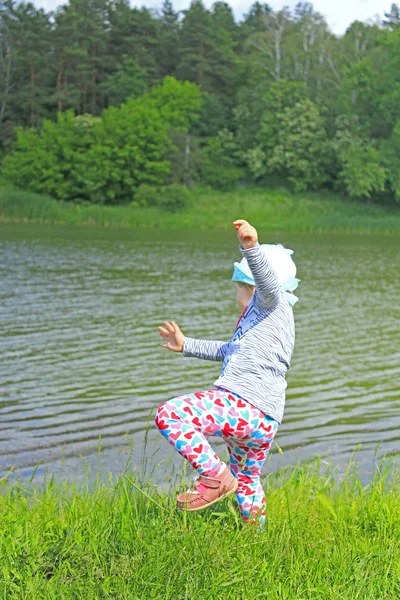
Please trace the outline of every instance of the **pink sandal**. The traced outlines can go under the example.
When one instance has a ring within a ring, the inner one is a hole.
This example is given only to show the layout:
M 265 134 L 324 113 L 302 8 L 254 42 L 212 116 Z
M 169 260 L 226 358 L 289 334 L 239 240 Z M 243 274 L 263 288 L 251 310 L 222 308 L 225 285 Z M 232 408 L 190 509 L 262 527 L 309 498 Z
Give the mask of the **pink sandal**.
M 236 491 L 238 484 L 237 480 L 226 465 L 225 465 L 221 473 L 216 476 L 210 477 L 205 475 L 201 475 L 194 485 L 194 490 L 185 492 L 181 494 L 177 497 L 178 508 L 188 511 L 196 511 L 201 510 L 227 497 Z

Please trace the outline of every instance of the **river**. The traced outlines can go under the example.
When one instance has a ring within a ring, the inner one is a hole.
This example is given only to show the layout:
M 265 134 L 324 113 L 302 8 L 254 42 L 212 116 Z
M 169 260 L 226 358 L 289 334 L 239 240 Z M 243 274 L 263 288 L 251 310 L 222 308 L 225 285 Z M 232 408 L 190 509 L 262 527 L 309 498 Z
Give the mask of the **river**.
M 157 327 L 164 319 L 174 319 L 189 336 L 229 340 L 238 317 L 233 285 L 230 281 L 233 260 L 240 260 L 235 234 L 221 233 L 144 231 L 4 224 L 0 225 L 0 295 L 0 474 L 11 473 L 23 479 L 48 473 L 75 479 L 90 465 L 92 471 L 120 473 L 128 459 L 137 467 L 142 459 L 168 473 L 168 463 L 179 466 L 180 460 L 156 430 L 152 420 L 155 407 L 166 399 L 189 391 L 211 388 L 221 365 L 183 357 L 160 348 Z M 296 347 L 289 373 L 285 418 L 276 439 L 283 453 L 275 449 L 266 470 L 321 456 L 343 472 L 357 445 L 360 469 L 368 475 L 383 456 L 400 456 L 400 241 L 398 237 L 276 234 L 262 235 L 261 242 L 280 242 L 293 249 L 301 283 L 298 291 L 299 301 L 295 308 Z

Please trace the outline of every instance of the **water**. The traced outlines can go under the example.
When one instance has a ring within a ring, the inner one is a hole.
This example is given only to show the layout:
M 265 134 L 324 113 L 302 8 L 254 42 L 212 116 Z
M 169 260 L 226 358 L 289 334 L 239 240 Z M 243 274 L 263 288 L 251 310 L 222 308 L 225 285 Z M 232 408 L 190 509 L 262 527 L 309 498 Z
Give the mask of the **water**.
M 164 400 L 191 390 L 211 388 L 221 365 L 183 357 L 160 348 L 157 327 L 164 319 L 174 319 L 189 336 L 229 340 L 238 317 L 231 280 L 232 261 L 240 259 L 234 234 L 174 233 L 82 228 L 2 225 L 0 229 L 1 284 L 0 293 L 0 474 L 8 473 L 11 467 L 21 478 L 30 477 L 34 469 L 77 478 L 88 462 L 94 470 L 121 472 L 130 453 L 135 466 L 142 452 L 146 426 L 150 419 L 147 447 L 150 462 L 156 463 L 167 459 L 179 465 L 180 460 L 155 429 L 152 419 L 155 407 Z M 400 282 L 400 239 L 393 237 L 365 237 L 276 234 L 261 237 L 263 242 L 281 242 L 294 249 L 301 284 L 299 290 L 300 301 L 295 308 L 297 343 L 288 380 L 287 409 L 277 440 L 284 454 L 274 453 L 268 469 L 323 455 L 343 470 L 357 444 L 362 445 L 357 458 L 365 474 L 372 472 L 376 457 L 400 455 L 400 339 L 399 316 Z

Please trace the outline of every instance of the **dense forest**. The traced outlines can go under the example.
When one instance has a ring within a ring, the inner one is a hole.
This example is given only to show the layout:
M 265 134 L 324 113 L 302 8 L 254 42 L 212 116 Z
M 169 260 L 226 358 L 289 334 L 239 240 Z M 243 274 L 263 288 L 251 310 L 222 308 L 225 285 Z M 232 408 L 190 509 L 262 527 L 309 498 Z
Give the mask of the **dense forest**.
M 400 203 L 400 7 L 393 5 L 382 22 L 370 24 L 355 21 L 341 37 L 333 34 L 324 18 L 308 3 L 299 3 L 293 11 L 286 8 L 276 12 L 266 4 L 255 3 L 241 22 L 236 22 L 230 5 L 218 0 L 208 11 L 200 0 L 194 0 L 186 11 L 176 12 L 170 0 L 165 0 L 159 11 L 130 7 L 126 0 L 71 0 L 50 14 L 30 3 L 0 0 L 0 150 L 3 177 L 20 187 L 50 194 L 59 199 L 119 204 L 133 200 L 144 207 L 156 202 L 161 187 L 171 208 L 184 202 L 185 190 L 199 182 L 217 189 L 227 189 L 252 182 L 284 181 L 296 192 L 315 189 L 334 189 L 352 198 L 371 198 L 376 202 Z

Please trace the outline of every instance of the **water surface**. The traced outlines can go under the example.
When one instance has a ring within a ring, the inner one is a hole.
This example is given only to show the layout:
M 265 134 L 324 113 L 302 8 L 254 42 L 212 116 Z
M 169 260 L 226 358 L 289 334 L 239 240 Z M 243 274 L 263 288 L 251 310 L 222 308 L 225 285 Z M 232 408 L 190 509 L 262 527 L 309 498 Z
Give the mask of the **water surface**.
M 189 336 L 228 340 L 239 317 L 230 280 L 233 261 L 240 259 L 234 234 L 175 233 L 27 225 L 0 225 L 1 280 L 0 399 L 0 473 L 7 473 L 11 467 L 22 477 L 31 476 L 34 467 L 75 477 L 87 462 L 105 471 L 121 472 L 130 451 L 134 465 L 139 463 L 146 426 L 150 418 L 147 453 L 154 464 L 167 458 L 179 464 L 171 448 L 157 433 L 151 419 L 156 406 L 166 399 L 190 391 L 211 388 L 221 365 L 183 357 L 160 349 L 157 327 L 164 319 L 174 319 Z M 400 454 L 400 337 L 399 316 L 400 282 L 400 241 L 397 237 L 279 234 L 260 235 L 263 242 L 281 242 L 294 249 L 300 279 L 299 302 L 295 309 L 297 343 L 289 375 L 286 413 L 277 440 L 284 454 L 274 453 L 268 469 L 323 455 L 343 470 L 354 448 L 361 443 L 358 459 L 365 472 L 373 472 L 375 451 L 378 457 Z M 98 457 L 99 437 L 102 450 Z

